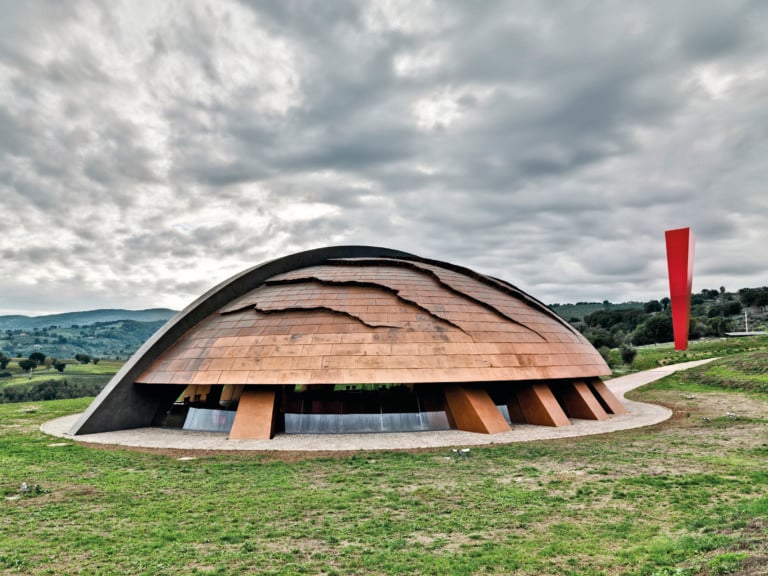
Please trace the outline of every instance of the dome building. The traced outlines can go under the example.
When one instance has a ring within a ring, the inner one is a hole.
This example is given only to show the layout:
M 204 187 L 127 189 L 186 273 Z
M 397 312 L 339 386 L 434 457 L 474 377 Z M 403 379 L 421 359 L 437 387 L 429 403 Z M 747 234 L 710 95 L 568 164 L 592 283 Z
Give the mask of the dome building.
M 209 291 L 167 323 L 123 366 L 70 431 L 73 435 L 149 426 L 163 426 L 227 432 L 230 439 L 269 439 L 276 433 L 345 433 L 455 429 L 491 434 L 508 430 L 517 423 L 566 427 L 572 418 L 602 420 L 626 410 L 599 378 L 611 372 L 596 349 L 575 329 L 539 301 L 506 282 L 457 266 L 381 247 L 345 246 L 312 250 L 273 260 L 245 271 Z

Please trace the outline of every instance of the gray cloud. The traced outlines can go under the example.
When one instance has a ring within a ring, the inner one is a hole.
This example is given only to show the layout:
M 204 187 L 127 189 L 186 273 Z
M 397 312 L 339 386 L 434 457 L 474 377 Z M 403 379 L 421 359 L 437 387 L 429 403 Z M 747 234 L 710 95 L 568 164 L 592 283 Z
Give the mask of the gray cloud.
M 329 244 L 354 243 L 389 246 L 456 263 L 506 279 L 545 301 L 655 299 L 666 293 L 663 230 L 691 225 L 697 237 L 695 289 L 764 285 L 767 201 L 762 186 L 768 176 L 766 30 L 768 10 L 757 2 L 664 3 L 489 2 L 479 6 L 458 2 L 225 2 L 115 3 L 0 2 L 0 195 L 5 217 L 0 252 L 7 273 L 0 288 L 0 312 L 36 313 L 98 307 L 182 307 L 206 289 L 245 268 L 286 253 Z

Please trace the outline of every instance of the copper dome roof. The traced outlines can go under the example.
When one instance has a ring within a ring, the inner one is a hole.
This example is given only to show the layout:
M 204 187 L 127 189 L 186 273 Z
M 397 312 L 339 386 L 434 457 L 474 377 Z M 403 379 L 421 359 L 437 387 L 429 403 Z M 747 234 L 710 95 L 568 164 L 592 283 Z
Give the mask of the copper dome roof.
M 458 429 L 491 432 L 509 429 L 497 406 L 507 404 L 508 421 L 567 426 L 569 417 L 600 419 L 625 411 L 598 376 L 611 373 L 603 358 L 580 333 L 536 299 L 508 283 L 464 268 L 390 249 L 361 246 L 341 246 L 312 250 L 280 258 L 246 270 L 210 290 L 172 319 L 141 347 L 92 403 L 70 432 L 74 435 L 158 424 L 184 391 L 201 389 L 239 402 L 230 437 L 270 437 L 281 414 L 291 408 L 291 391 L 301 385 L 310 390 L 334 392 L 336 385 L 414 385 L 432 398 L 444 398 L 445 413 Z
M 581 334 L 539 302 L 507 283 L 444 263 L 412 257 L 381 257 L 373 258 L 332 258 L 321 264 L 304 267 L 271 276 L 212 313 L 182 337 L 135 380 L 141 384 L 330 384 L 464 382 L 538 380 L 600 376 L 610 372 L 602 357 Z

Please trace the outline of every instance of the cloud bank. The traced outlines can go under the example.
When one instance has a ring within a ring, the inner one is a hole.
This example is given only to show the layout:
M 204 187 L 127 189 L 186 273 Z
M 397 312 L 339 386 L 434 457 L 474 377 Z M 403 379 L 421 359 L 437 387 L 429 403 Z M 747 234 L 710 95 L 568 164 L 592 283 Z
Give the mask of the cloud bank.
M 767 285 L 764 248 L 768 243 L 768 196 L 761 188 L 768 179 L 768 5 L 734 1 L 650 3 L 568 2 L 302 2 L 16 2 L 0 0 L 0 196 L 2 207 L 0 312 L 33 314 L 103 307 L 182 307 L 210 287 L 245 268 L 299 250 L 334 244 L 382 245 L 460 264 L 507 280 L 547 302 L 647 300 L 667 294 L 663 231 L 690 225 L 697 238 L 694 289 Z

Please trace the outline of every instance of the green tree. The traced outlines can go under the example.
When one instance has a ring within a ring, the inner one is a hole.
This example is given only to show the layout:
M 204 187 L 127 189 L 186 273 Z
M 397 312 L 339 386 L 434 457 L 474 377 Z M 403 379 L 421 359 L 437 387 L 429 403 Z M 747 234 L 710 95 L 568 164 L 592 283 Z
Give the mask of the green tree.
M 689 329 L 689 340 L 697 340 L 708 335 L 709 331 L 709 327 L 706 323 L 702 323 L 691 317 Z
M 55 360 L 54 359 L 53 366 L 58 372 L 62 373 L 66 367 L 66 363 L 61 361 Z
M 37 365 L 37 363 L 33 360 L 27 359 L 25 359 L 18 362 L 19 367 L 25 372 L 29 372 L 29 371 L 34 369 Z
M 613 345 L 613 339 L 611 334 L 605 329 L 600 327 L 596 327 L 588 330 L 583 334 L 592 344 L 596 348 L 604 347 L 608 348 Z
M 620 353 L 623 363 L 627 365 L 631 365 L 635 358 L 637 353 L 637 349 L 630 345 L 623 344 L 620 349 Z
M 10 358 L 3 355 L 0 355 L 0 369 L 4 370 L 7 366 L 11 359 Z
M 741 303 L 737 301 L 732 301 L 721 304 L 718 304 L 711 306 L 707 314 L 708 318 L 712 318 L 720 316 L 732 316 L 741 314 L 742 308 Z
M 704 296 L 700 294 L 695 294 L 691 296 L 691 305 L 693 306 L 700 305 L 704 304 L 705 300 Z
M 659 312 L 662 311 L 662 304 L 657 300 L 650 300 L 643 305 L 644 312 L 649 313 Z
M 632 338 L 633 345 L 642 345 L 666 342 L 674 340 L 671 314 L 663 314 L 659 313 L 651 317 L 634 331 Z
M 715 317 L 707 319 L 707 324 L 710 333 L 716 336 L 724 336 L 726 332 L 731 331 L 731 322 L 727 319 L 723 317 Z
M 44 364 L 46 357 L 43 353 L 39 352 L 34 352 L 29 355 L 28 359 L 34 362 L 35 362 L 36 366 L 38 366 Z
M 702 297 L 706 300 L 716 300 L 719 294 L 718 290 L 714 289 L 703 289 L 701 292 Z
M 739 290 L 739 296 L 743 305 L 749 307 L 763 307 L 768 306 L 768 287 L 762 287 L 760 288 L 743 288 Z
M 87 354 L 75 354 L 75 359 L 82 364 L 87 364 L 91 361 L 91 357 Z

